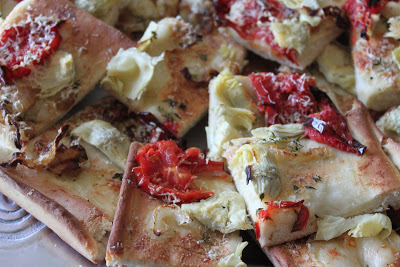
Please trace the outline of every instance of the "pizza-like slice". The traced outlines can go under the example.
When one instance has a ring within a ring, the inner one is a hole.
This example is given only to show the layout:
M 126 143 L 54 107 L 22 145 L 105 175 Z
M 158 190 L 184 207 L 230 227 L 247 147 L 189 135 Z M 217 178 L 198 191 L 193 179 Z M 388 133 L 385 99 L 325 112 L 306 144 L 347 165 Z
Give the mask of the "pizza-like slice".
M 233 139 L 252 136 L 250 130 L 267 125 L 265 120 L 269 113 L 265 113 L 264 105 L 269 105 L 260 99 L 254 84 L 248 76 L 234 75 L 226 70 L 210 82 L 209 91 L 210 96 L 209 119 L 206 129 L 208 149 L 209 148 L 208 156 L 216 160 L 222 160 L 223 144 Z M 333 102 L 340 112 L 344 113 L 351 109 L 354 100 L 353 96 L 325 80 L 321 74 L 315 68 L 311 68 L 302 76 L 293 72 L 289 73 L 291 69 L 284 67 L 279 69 L 286 72 L 287 79 L 293 76 L 292 90 L 308 79 L 312 81 L 314 86 L 324 91 Z M 285 104 L 288 100 L 287 96 L 279 100 L 277 99 L 271 99 L 271 106 L 279 106 L 282 111 L 289 107 L 289 114 L 291 104 Z M 310 101 L 306 97 L 300 101 L 306 104 Z M 295 122 L 295 115 L 288 119 L 288 122 Z M 274 74 L 270 73 L 271 81 L 275 79 Z M 265 84 L 265 90 L 271 86 L 271 84 Z M 297 107 L 291 107 L 292 111 Z M 253 74 L 253 78 L 258 76 Z M 259 86 L 261 91 L 263 86 Z M 273 117 L 278 115 L 271 114 Z M 296 86 L 296 78 L 298 83 Z
M 162 141 L 142 146 L 137 143 L 132 143 L 126 167 L 117 210 L 107 250 L 107 265 L 151 265 L 174 266 L 240 266 L 244 264 L 241 260 L 241 254 L 247 243 L 243 243 L 238 231 L 251 228 L 247 218 L 244 199 L 236 191 L 231 177 L 224 172 L 222 162 L 215 162 L 204 158 L 199 149 L 190 148 L 183 152 L 173 141 Z
M 208 107 L 208 82 L 221 71 L 226 68 L 235 73 L 239 73 L 245 63 L 246 50 L 228 38 L 216 33 L 200 36 L 196 33 L 191 25 L 178 18 L 166 18 L 157 23 L 152 22 L 139 42 L 137 47 L 119 51 L 117 55 L 111 60 L 107 67 L 107 75 L 102 82 L 102 86 L 115 96 L 134 110 L 150 112 L 155 116 L 179 137 L 184 135 L 206 112 Z
M 59 126 L 45 132 L 28 143 L 24 152 L 15 153 L 10 161 L 3 163 L 0 173 L 0 191 L 49 227 L 67 243 L 88 259 L 94 262 L 105 260 L 106 246 L 117 204 L 121 183 L 122 175 L 126 162 L 129 146 L 132 140 L 138 140 L 144 143 L 165 139 L 171 139 L 175 137 L 150 114 L 146 113 L 137 114 L 132 112 L 125 106 L 114 98 L 109 97 L 92 106 L 86 108 Z
M 316 1 L 311 2 L 301 1 L 295 2 L 291 1 L 237 0 L 220 0 L 216 2 L 217 15 L 220 19 L 223 33 L 229 36 L 255 53 L 267 59 L 273 60 L 296 69 L 303 69 L 313 62 L 318 55 L 323 51 L 324 47 L 337 37 L 342 31 L 341 27 L 345 25 L 342 12 L 338 7 L 330 6 L 324 6 L 320 7 Z
M 281 245 L 265 248 L 264 250 L 275 266 L 368 266 L 372 267 L 385 266 L 399 266 L 400 262 L 400 236 L 393 230 L 390 234 L 391 227 L 387 225 L 388 229 L 382 229 L 381 222 L 390 222 L 390 219 L 381 214 L 370 214 L 358 217 L 363 220 L 355 224 L 353 219 L 345 219 L 341 218 L 336 221 L 336 229 L 344 229 L 343 225 L 351 222 L 354 225 L 352 230 L 332 239 L 326 240 L 316 240 L 312 237 L 286 243 Z
M 238 190 L 245 198 L 249 212 L 255 224 L 257 238 L 263 247 L 295 239 L 313 232 L 317 229 L 317 218 L 325 215 L 352 216 L 378 210 L 391 204 L 398 208 L 399 202 L 395 196 L 400 188 L 400 174 L 391 159 L 396 158 L 396 145 L 393 141 L 386 147 L 366 109 L 361 103 L 355 102 L 345 119 L 327 95 L 316 87 L 322 84 L 309 76 L 291 73 L 264 73 L 252 74 L 248 77 L 237 76 L 224 72 L 212 81 L 210 88 L 211 99 L 216 101 L 210 105 L 209 126 L 207 134 L 208 141 L 211 141 L 210 156 L 220 157 L 221 152 L 228 161 L 228 165 Z M 261 124 L 270 127 L 254 129 Z M 353 194 L 347 193 L 350 188 L 357 198 L 353 199 Z M 229 139 L 248 136 L 234 140 Z M 221 150 L 222 142 L 226 142 Z M 334 192 L 328 188 L 335 188 Z
M 0 133 L 3 147 L 9 147 L 11 152 L 21 148 L 27 141 L 50 127 L 63 116 L 90 91 L 105 74 L 107 64 L 120 48 L 129 48 L 135 44 L 121 33 L 77 8 L 70 1 L 27 0 L 19 3 L 0 26 L 0 51 L 1 79 L 0 84 L 2 117 Z M 108 36 L 104 41 L 101 36 Z
M 400 4 L 396 1 L 379 1 L 375 2 L 352 0 L 346 2 L 345 7 L 351 22 L 351 34 L 352 54 L 355 70 L 355 90 L 359 99 L 365 104 L 367 108 L 378 111 L 382 111 L 400 103 L 400 90 L 399 47 L 398 23 L 396 17 L 400 15 L 399 9 L 395 7 Z

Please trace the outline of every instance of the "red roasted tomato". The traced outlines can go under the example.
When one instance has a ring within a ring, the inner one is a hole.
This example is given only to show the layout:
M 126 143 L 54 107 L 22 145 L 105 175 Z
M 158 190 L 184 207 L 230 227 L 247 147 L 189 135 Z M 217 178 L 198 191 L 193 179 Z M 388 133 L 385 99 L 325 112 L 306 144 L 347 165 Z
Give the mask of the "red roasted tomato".
M 267 43 L 271 48 L 273 53 L 278 57 L 284 57 L 286 58 L 295 64 L 297 64 L 296 57 L 297 53 L 294 49 L 282 48 L 275 42 L 273 34 L 269 27 L 259 26 L 261 24 L 270 22 L 270 17 L 273 17 L 279 20 L 282 20 L 294 12 L 294 11 L 287 8 L 277 1 L 273 0 L 264 1 L 256 0 L 215 0 L 218 17 L 221 19 L 221 23 L 234 29 L 243 39 L 250 40 L 256 39 L 257 40 L 261 40 Z M 240 21 L 236 19 L 232 19 L 229 15 L 231 8 L 236 3 L 241 3 L 240 9 L 235 7 L 235 13 L 241 13 L 237 16 Z
M 0 65 L 5 73 L 5 80 L 9 83 L 16 79 L 29 75 L 33 66 L 43 63 L 45 59 L 49 57 L 59 46 L 62 38 L 58 31 L 56 22 L 46 20 L 42 18 L 35 18 L 35 20 L 16 26 L 4 30 L 0 37 Z
M 315 86 L 315 80 L 304 75 L 285 73 L 276 74 L 272 73 L 260 73 L 258 74 L 250 74 L 249 77 L 257 94 L 258 100 L 258 110 L 265 115 L 265 119 L 267 126 L 278 124 L 297 123 L 308 116 L 308 115 L 317 111 L 317 107 L 316 102 L 308 86 Z
M 271 212 L 276 209 L 291 209 L 295 210 L 298 217 L 294 225 L 293 224 L 292 232 L 300 231 L 306 228 L 309 217 L 309 211 L 307 207 L 303 204 L 304 200 L 298 202 L 284 201 L 270 201 L 266 203 L 268 207 L 266 209 L 262 210 L 258 213 L 258 217 L 255 223 L 255 228 L 256 238 L 259 239 L 260 235 L 260 229 L 259 222 L 266 220 L 272 220 L 271 216 Z
M 347 152 L 356 153 L 360 155 L 365 152 L 366 147 L 353 138 L 347 127 L 346 120 L 337 109 L 327 94 L 317 88 L 315 80 L 304 75 L 285 73 L 276 74 L 272 73 L 259 73 L 248 75 L 251 81 L 258 98 L 258 110 L 265 115 L 265 121 L 268 126 L 275 124 L 302 123 L 305 127 L 305 135 L 314 140 Z
M 161 199 L 166 202 L 174 204 L 195 202 L 213 196 L 213 192 L 206 192 L 193 188 L 192 184 L 196 177 L 194 174 L 204 172 L 223 171 L 223 163 L 212 161 L 205 159 L 198 148 L 190 148 L 183 152 L 174 141 L 161 141 L 147 144 L 139 150 L 135 158 L 139 166 L 132 169 L 136 177 L 136 181 L 139 188 L 151 196 Z

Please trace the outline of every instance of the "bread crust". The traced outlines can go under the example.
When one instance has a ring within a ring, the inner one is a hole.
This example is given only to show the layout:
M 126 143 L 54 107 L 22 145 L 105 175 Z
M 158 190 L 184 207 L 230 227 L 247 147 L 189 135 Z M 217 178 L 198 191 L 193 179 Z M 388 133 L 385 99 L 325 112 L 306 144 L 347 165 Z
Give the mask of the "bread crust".
M 55 201 L 49 198 L 34 188 L 26 184 L 15 176 L 4 171 L 4 169 L 0 169 L 0 191 L 15 202 L 24 209 L 38 219 L 44 222 L 51 229 L 58 234 L 59 237 L 85 257 L 94 263 L 98 263 L 104 259 L 105 254 L 101 247 L 105 245 L 103 239 L 103 244 L 99 244 L 90 234 L 88 228 L 77 218 L 61 205 Z M 85 212 L 94 213 L 98 216 L 104 216 L 101 211 L 93 207 L 86 207 Z

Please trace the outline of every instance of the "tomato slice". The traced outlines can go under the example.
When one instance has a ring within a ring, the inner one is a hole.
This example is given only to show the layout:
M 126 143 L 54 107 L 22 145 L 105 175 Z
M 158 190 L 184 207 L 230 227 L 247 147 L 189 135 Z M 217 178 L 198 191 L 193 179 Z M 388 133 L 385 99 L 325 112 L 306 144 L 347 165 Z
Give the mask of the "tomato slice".
M 33 20 L 20 25 L 14 26 L 4 30 L 0 37 L 0 65 L 5 73 L 5 80 L 10 84 L 14 79 L 18 79 L 28 75 L 31 73 L 31 69 L 34 65 L 38 65 L 43 63 L 45 59 L 49 57 L 52 53 L 58 49 L 62 38 L 57 29 L 57 23 L 38 17 Z
M 314 140 L 320 143 L 323 143 L 341 150 L 344 151 L 354 153 L 361 155 L 366 151 L 366 147 L 353 138 L 347 126 L 347 123 L 327 94 L 315 87 L 310 87 L 311 90 L 318 103 L 319 108 L 321 111 L 317 113 L 311 114 L 305 119 L 303 120 L 303 124 L 305 127 L 305 135 Z
M 270 73 L 259 73 L 248 75 L 256 92 L 258 99 L 258 109 L 260 113 L 265 114 L 265 120 L 267 127 L 274 124 L 301 123 L 305 126 L 305 135 L 318 142 L 323 143 L 341 150 L 354 153 L 361 155 L 365 152 L 366 147 L 353 138 L 347 127 L 347 123 L 327 94 L 316 87 L 316 83 L 314 79 L 303 75 L 288 73 L 282 73 L 278 74 Z
M 198 148 L 190 148 L 184 151 L 181 150 L 173 140 L 150 143 L 140 149 L 135 158 L 139 166 L 132 169 L 136 177 L 136 181 L 139 188 L 151 196 L 158 198 L 168 203 L 174 203 L 174 204 L 195 202 L 213 196 L 214 192 L 205 192 L 196 189 L 191 186 L 196 177 L 194 174 L 204 172 L 223 171 L 223 163 L 206 160 Z
M 286 201 L 272 201 L 266 202 L 268 208 L 262 210 L 258 213 L 258 217 L 255 223 L 256 233 L 256 238 L 259 239 L 260 235 L 260 221 L 272 220 L 271 216 L 271 212 L 276 209 L 292 209 L 297 213 L 298 217 L 294 225 L 293 224 L 292 232 L 300 231 L 306 228 L 309 217 L 309 211 L 307 207 L 303 204 L 305 200 L 302 200 L 298 202 Z
M 275 42 L 273 34 L 268 26 L 259 26 L 261 24 L 270 22 L 270 17 L 273 17 L 279 20 L 283 20 L 295 11 L 287 8 L 279 2 L 275 0 L 262 1 L 256 0 L 218 0 L 214 1 L 220 21 L 223 25 L 230 27 L 236 31 L 243 39 L 249 40 L 258 39 L 263 41 L 270 46 L 273 54 L 278 57 L 284 57 L 286 58 L 295 64 L 299 64 L 296 59 L 297 53 L 294 49 L 282 48 Z M 240 9 L 235 7 L 235 13 L 240 12 L 240 24 L 236 19 L 232 19 L 229 15 L 231 8 L 236 3 L 240 3 Z
M 265 114 L 265 119 L 267 126 L 279 123 L 281 124 L 294 123 L 298 123 L 310 114 L 318 111 L 315 99 L 308 86 L 315 86 L 315 80 L 304 75 L 285 73 L 276 74 L 272 73 L 259 73 L 257 74 L 250 74 L 249 77 L 257 94 L 258 100 L 258 110 L 263 114 Z
M 371 16 L 374 14 L 378 14 L 385 7 L 389 0 L 348 0 L 343 6 L 350 20 L 351 25 L 354 29 L 360 27 L 363 29 L 361 33 L 361 37 L 368 39 L 367 32 L 371 24 Z M 355 39 L 352 43 L 354 44 Z

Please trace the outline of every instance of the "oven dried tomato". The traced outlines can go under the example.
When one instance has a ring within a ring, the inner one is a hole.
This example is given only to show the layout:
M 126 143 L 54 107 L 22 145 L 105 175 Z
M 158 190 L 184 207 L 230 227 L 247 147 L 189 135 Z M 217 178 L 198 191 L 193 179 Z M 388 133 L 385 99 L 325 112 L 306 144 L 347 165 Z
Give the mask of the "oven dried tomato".
M 294 11 L 286 7 L 279 2 L 274 0 L 263 1 L 257 0 L 216 0 L 215 4 L 218 16 L 222 24 L 233 29 L 245 40 L 252 40 L 254 39 L 263 41 L 269 45 L 273 54 L 278 57 L 284 57 L 286 58 L 295 64 L 298 64 L 296 58 L 297 53 L 294 49 L 284 48 L 280 47 L 275 41 L 274 36 L 269 26 L 263 26 L 263 24 L 271 22 L 271 16 L 279 20 L 283 20 L 293 13 Z M 236 2 L 236 5 L 240 4 L 240 8 L 234 7 L 235 11 L 231 12 L 236 14 L 237 18 L 233 18 L 229 15 L 232 7 Z
M 278 124 L 297 123 L 308 116 L 308 115 L 317 111 L 317 107 L 316 102 L 308 86 L 315 86 L 315 80 L 304 75 L 285 73 L 276 74 L 272 73 L 259 73 L 257 74 L 250 74 L 249 76 L 258 97 L 258 110 L 263 114 L 265 114 L 265 119 L 267 126 Z
M 26 76 L 30 74 L 33 66 L 41 64 L 59 47 L 62 38 L 58 31 L 58 24 L 42 17 L 37 17 L 33 20 L 28 17 L 29 21 L 9 28 L 3 31 L 0 37 L 0 65 L 5 73 L 5 80 L 9 83 L 16 79 Z
M 303 75 L 288 73 L 282 73 L 278 74 L 270 73 L 249 74 L 250 81 L 251 81 L 258 98 L 258 109 L 260 113 L 265 114 L 265 120 L 267 127 L 274 124 L 301 123 L 305 126 L 305 135 L 314 140 L 347 152 L 356 153 L 360 155 L 365 152 L 366 147 L 353 138 L 347 127 L 347 123 L 327 94 L 316 87 L 316 83 L 314 79 Z
M 150 143 L 139 149 L 135 159 L 139 166 L 132 169 L 136 177 L 136 181 L 139 188 L 148 194 L 169 203 L 186 203 L 195 202 L 213 196 L 213 192 L 206 192 L 193 188 L 192 182 L 197 178 L 194 174 L 204 172 L 223 171 L 223 163 L 212 161 L 205 159 L 198 148 L 190 148 L 184 151 L 181 150 L 173 140 Z
M 258 213 L 258 217 L 256 221 L 255 226 L 256 238 L 259 239 L 260 235 L 260 230 L 259 225 L 260 221 L 268 220 L 272 220 L 271 216 L 271 212 L 276 209 L 291 209 L 295 210 L 298 216 L 296 221 L 292 228 L 292 232 L 300 231 L 306 228 L 309 217 L 309 211 L 307 207 L 303 204 L 305 200 L 302 200 L 298 202 L 286 201 L 272 201 L 266 202 L 268 208 L 262 210 Z

